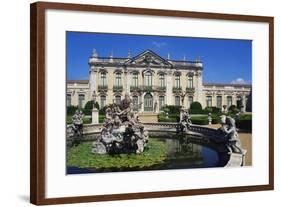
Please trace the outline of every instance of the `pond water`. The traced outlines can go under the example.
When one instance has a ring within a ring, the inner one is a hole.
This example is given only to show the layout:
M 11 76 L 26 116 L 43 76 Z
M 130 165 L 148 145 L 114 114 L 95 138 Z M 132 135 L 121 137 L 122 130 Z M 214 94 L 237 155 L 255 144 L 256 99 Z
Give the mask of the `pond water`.
M 81 168 L 75 167 L 67 167 L 67 174 L 93 173 L 96 172 L 116 172 L 121 171 L 152 170 L 156 170 L 179 169 L 202 168 L 217 167 L 219 162 L 219 157 L 217 152 L 209 147 L 194 143 L 184 141 L 179 139 L 173 138 L 151 138 L 156 139 L 164 143 L 166 147 L 166 158 L 164 162 L 160 164 L 156 164 L 152 166 L 142 168 L 126 169 L 104 169 L 100 170 L 96 169 Z

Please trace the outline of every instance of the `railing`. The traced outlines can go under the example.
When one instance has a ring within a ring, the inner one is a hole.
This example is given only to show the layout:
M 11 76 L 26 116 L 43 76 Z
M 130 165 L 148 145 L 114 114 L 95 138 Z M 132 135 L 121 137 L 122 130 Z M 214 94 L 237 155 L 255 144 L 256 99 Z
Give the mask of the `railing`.
M 108 90 L 108 86 L 106 85 L 98 85 L 98 91 L 107 91 Z
M 178 93 L 182 92 L 182 87 L 173 87 L 173 93 Z
M 219 130 L 206 127 L 202 126 L 196 125 L 191 124 L 188 130 L 187 134 L 189 134 L 196 135 L 200 137 L 208 137 L 208 140 L 215 141 L 215 142 L 219 141 L 226 141 L 226 138 L 223 133 L 222 134 Z M 179 128 L 179 123 L 167 122 L 160 122 L 154 123 L 156 122 L 153 122 L 149 123 L 142 123 L 147 130 L 153 132 L 172 132 L 176 133 Z M 102 124 L 84 124 L 83 129 L 83 133 L 86 134 L 99 134 L 102 128 Z M 69 137 L 73 136 L 71 128 L 73 126 L 69 125 L 67 127 L 67 136 Z
M 114 86 L 113 87 L 113 92 L 122 92 L 123 90 L 123 86 L 120 86 L 116 85 Z
M 150 86 L 141 85 L 137 86 L 130 86 L 130 91 L 132 92 L 136 91 L 139 92 L 143 91 L 141 92 L 150 92 L 154 91 L 165 92 L 166 90 L 166 86 Z
M 195 88 L 191 87 L 193 88 L 187 87 L 186 88 L 186 92 L 189 93 L 194 93 L 195 92 Z

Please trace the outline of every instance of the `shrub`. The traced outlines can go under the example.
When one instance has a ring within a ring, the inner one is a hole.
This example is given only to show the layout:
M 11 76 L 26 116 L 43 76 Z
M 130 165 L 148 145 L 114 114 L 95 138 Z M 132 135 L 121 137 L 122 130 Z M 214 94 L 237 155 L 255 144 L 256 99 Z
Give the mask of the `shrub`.
M 189 111 L 190 114 L 198 114 L 202 113 L 202 105 L 198 102 L 195 102 L 191 103 Z
M 229 113 L 234 113 L 235 114 L 239 112 L 239 111 L 235 105 L 231 105 L 228 109 Z
M 75 111 L 79 108 L 76 106 L 68 106 L 67 109 L 67 115 L 74 115 Z
M 170 114 L 180 114 L 181 106 L 170 105 L 166 105 L 163 110 L 166 112 L 168 112 Z
M 158 115 L 158 122 L 178 122 L 179 116 L 180 115 L 175 114 L 169 115 L 168 119 L 164 113 L 162 113 Z
M 251 131 L 252 129 L 252 115 L 250 114 L 245 114 L 241 115 L 237 120 L 236 118 L 236 126 L 237 128 Z
M 219 124 L 221 121 L 221 119 L 219 115 L 213 114 L 211 115 L 212 119 L 212 124 Z
M 105 111 L 107 107 L 108 106 L 105 106 L 99 110 L 99 115 L 105 115 Z
M 209 123 L 208 118 L 207 116 L 201 116 L 199 117 L 191 117 L 191 120 L 192 124 L 203 125 L 208 125 L 208 121 Z
M 86 115 L 91 115 L 93 107 L 93 101 L 88 101 L 85 105 L 84 110 L 83 108 L 83 113 Z

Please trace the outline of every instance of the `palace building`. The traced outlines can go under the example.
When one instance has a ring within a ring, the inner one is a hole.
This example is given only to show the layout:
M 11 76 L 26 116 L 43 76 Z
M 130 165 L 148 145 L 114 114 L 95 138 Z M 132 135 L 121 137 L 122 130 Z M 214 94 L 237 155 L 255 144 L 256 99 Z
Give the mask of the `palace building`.
M 163 58 L 149 49 L 131 58 L 130 51 L 127 57 L 123 57 L 117 58 L 112 56 L 106 57 L 99 57 L 95 49 L 92 55 L 89 59 L 89 80 L 67 80 L 67 93 L 66 101 L 68 106 L 72 105 L 82 107 L 95 96 L 95 100 L 98 101 L 100 108 L 112 103 L 119 103 L 125 94 L 129 94 L 133 103 L 134 110 L 141 112 L 159 112 L 164 105 L 182 105 L 186 108 L 189 108 L 190 104 L 195 101 L 199 101 L 204 109 L 206 106 L 213 107 L 217 107 L 222 109 L 227 108 L 232 105 L 238 105 L 242 106 L 242 111 L 246 111 L 246 103 L 251 90 L 251 85 L 243 84 L 203 83 L 202 79 L 203 73 L 203 63 L 199 60 L 192 61 L 182 60 L 171 60 L 168 54 L 168 58 Z

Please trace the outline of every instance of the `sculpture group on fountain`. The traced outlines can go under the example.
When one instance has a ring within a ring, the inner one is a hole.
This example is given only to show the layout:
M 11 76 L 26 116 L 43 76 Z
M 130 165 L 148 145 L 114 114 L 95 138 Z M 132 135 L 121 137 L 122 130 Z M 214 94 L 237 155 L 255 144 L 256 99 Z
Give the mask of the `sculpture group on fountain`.
M 114 104 L 109 106 L 106 110 L 106 114 L 100 136 L 97 141 L 94 141 L 92 145 L 92 153 L 97 154 L 109 154 L 130 153 L 134 153 L 139 154 L 143 152 L 148 143 L 149 135 L 148 137 L 148 132 L 140 122 L 137 113 L 132 113 L 132 102 L 128 94 L 126 94 L 124 99 L 121 101 L 120 105 Z

